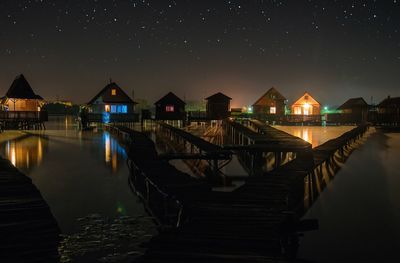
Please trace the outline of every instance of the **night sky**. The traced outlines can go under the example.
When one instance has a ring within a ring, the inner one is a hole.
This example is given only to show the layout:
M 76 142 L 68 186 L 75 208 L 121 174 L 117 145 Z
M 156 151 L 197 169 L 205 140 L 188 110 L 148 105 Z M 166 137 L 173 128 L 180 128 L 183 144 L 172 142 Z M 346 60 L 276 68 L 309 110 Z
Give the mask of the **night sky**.
M 367 102 L 378 102 L 389 95 L 400 96 L 400 0 L 359 1 L 343 0 L 298 0 L 282 1 L 254 0 L 230 1 L 214 0 L 104 1 L 100 0 L 62 1 L 33 0 L 29 1 L 0 0 L 0 96 L 5 93 L 16 75 L 23 73 L 37 93 L 49 100 L 57 98 L 71 100 L 78 103 L 87 102 L 112 79 L 130 94 L 135 90 L 135 99 L 145 99 L 152 103 L 170 90 L 189 101 L 201 99 L 217 91 L 221 91 L 233 98 L 233 107 L 251 104 L 273 85 L 292 102 L 307 90 L 325 105 L 339 105 L 349 98 L 363 96 Z

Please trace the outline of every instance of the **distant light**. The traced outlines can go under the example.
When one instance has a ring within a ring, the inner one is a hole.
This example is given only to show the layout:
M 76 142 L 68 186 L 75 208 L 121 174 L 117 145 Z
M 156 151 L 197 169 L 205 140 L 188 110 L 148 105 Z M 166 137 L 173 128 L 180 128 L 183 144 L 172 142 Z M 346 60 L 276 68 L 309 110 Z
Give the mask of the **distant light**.
M 327 105 L 326 107 L 325 105 L 324 110 L 326 110 L 327 112 L 328 108 Z
M 253 107 L 252 106 L 248 106 L 247 109 L 247 113 L 253 113 Z

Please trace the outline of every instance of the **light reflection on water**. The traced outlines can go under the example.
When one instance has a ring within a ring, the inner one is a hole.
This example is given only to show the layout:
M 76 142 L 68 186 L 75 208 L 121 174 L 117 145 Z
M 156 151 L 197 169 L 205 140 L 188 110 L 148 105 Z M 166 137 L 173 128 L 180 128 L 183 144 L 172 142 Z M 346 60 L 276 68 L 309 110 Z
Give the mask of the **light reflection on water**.
M 126 152 L 116 139 L 107 132 L 100 131 L 96 132 L 80 132 L 75 129 L 74 119 L 70 117 L 54 117 L 46 124 L 47 130 L 43 131 L 30 131 L 31 136 L 25 135 L 19 139 L 11 139 L 0 144 L 0 154 L 11 161 L 14 165 L 30 177 L 38 188 L 49 205 L 63 233 L 70 233 L 75 231 L 77 226 L 76 219 L 92 213 L 97 213 L 110 218 L 121 215 L 145 214 L 142 205 L 137 203 L 137 198 L 130 190 L 128 183 L 129 172 L 126 163 Z
M 355 150 L 332 181 L 327 184 L 326 188 L 306 214 L 304 218 L 315 218 L 319 220 L 319 230 L 307 233 L 302 239 L 300 247 L 300 257 L 317 262 L 323 262 L 327 263 L 344 261 L 355 262 L 397 262 L 400 245 L 400 195 L 398 190 L 400 186 L 400 163 L 398 159 L 400 152 L 400 133 L 385 134 L 372 129 L 371 134 L 360 147 Z
M 47 142 L 43 138 L 36 136 L 32 136 L 20 140 L 16 139 L 7 141 L 0 147 L 3 157 L 9 159 L 13 165 L 23 171 L 28 171 L 34 167 L 40 165 L 42 161 L 44 153 L 47 149 Z
M 328 126 L 324 127 L 320 126 L 273 126 L 276 128 L 295 136 L 300 138 L 312 144 L 312 148 L 319 146 L 327 141 L 338 137 L 344 133 L 353 129 L 355 126 Z
M 126 152 L 116 139 L 107 132 L 99 131 L 81 132 L 76 130 L 74 118 L 70 117 L 59 116 L 53 117 L 47 122 L 45 131 L 31 131 L 27 134 L 23 132 L 7 132 L 0 134 L 0 154 L 11 161 L 14 165 L 31 178 L 34 184 L 40 191 L 50 208 L 63 234 L 62 240 L 59 247 L 61 258 L 60 262 L 131 262 L 144 250 L 138 246 L 149 239 L 155 233 L 153 221 L 147 215 L 137 197 L 132 193 L 128 184 L 129 173 L 126 162 Z M 23 136 L 16 139 L 18 135 Z

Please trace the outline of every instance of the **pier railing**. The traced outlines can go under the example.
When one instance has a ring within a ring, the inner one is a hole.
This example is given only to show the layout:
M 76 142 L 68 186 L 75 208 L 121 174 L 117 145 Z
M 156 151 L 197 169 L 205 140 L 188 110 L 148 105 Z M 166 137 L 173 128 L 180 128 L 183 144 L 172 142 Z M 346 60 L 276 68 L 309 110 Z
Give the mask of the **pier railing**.
M 270 171 L 280 166 L 293 159 L 301 156 L 311 158 L 311 145 L 297 137 L 271 127 L 262 122 L 245 119 L 247 120 L 236 121 L 230 120 L 226 121 L 226 134 L 231 141 L 232 145 L 224 145 L 224 149 L 228 149 L 238 153 L 239 159 L 250 174 L 254 175 L 261 174 L 266 171 Z
M 107 120 L 104 119 L 104 115 L 101 113 L 88 113 L 87 118 L 88 118 L 88 122 L 97 123 L 104 123 L 105 121 L 108 123 L 115 123 L 134 122 L 138 122 L 139 120 L 139 116 L 137 113 L 119 114 L 114 114 L 112 113 L 108 114 Z
M 32 121 L 43 122 L 48 120 L 48 115 L 47 111 L 0 111 L 0 120 L 3 121 Z

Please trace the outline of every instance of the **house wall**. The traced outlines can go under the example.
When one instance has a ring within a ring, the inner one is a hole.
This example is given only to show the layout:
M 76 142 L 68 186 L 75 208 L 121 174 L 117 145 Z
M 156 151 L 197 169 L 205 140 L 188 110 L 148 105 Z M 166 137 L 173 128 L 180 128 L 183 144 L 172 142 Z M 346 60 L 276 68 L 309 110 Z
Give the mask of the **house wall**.
M 276 109 L 276 115 L 284 115 L 285 113 L 285 102 L 284 100 L 266 99 L 268 98 L 264 99 L 259 103 L 253 105 L 253 113 L 258 114 L 270 114 L 271 112 L 271 107 L 275 107 Z
M 207 104 L 207 118 L 215 120 L 219 120 L 228 118 L 230 115 L 230 102 L 229 100 L 225 102 L 220 102 L 208 101 Z
M 113 105 L 117 106 L 120 105 L 126 105 L 127 107 L 127 112 L 126 114 L 130 114 L 134 113 L 134 104 L 120 103 L 101 103 L 103 102 L 99 103 L 93 104 L 89 106 L 89 112 L 92 113 L 101 113 L 105 112 L 106 105 L 109 105 L 111 109 L 112 104 Z M 124 114 L 125 113 L 122 113 L 120 114 Z
M 309 109 L 308 114 L 306 114 L 306 111 L 304 105 L 308 102 L 304 101 L 306 102 L 302 103 L 293 104 L 291 108 L 291 113 L 295 115 L 320 115 L 320 105 L 318 104 L 312 104 L 314 105 L 308 104 L 310 105 Z
M 8 111 L 39 111 L 40 103 L 40 101 L 35 99 L 8 99 L 6 103 L 6 105 L 8 109 Z
M 156 105 L 156 111 L 155 118 L 158 120 L 182 120 L 186 119 L 185 107 L 184 104 L 174 103 L 161 103 Z M 167 112 L 166 109 L 167 106 L 173 106 L 174 110 L 173 112 Z

